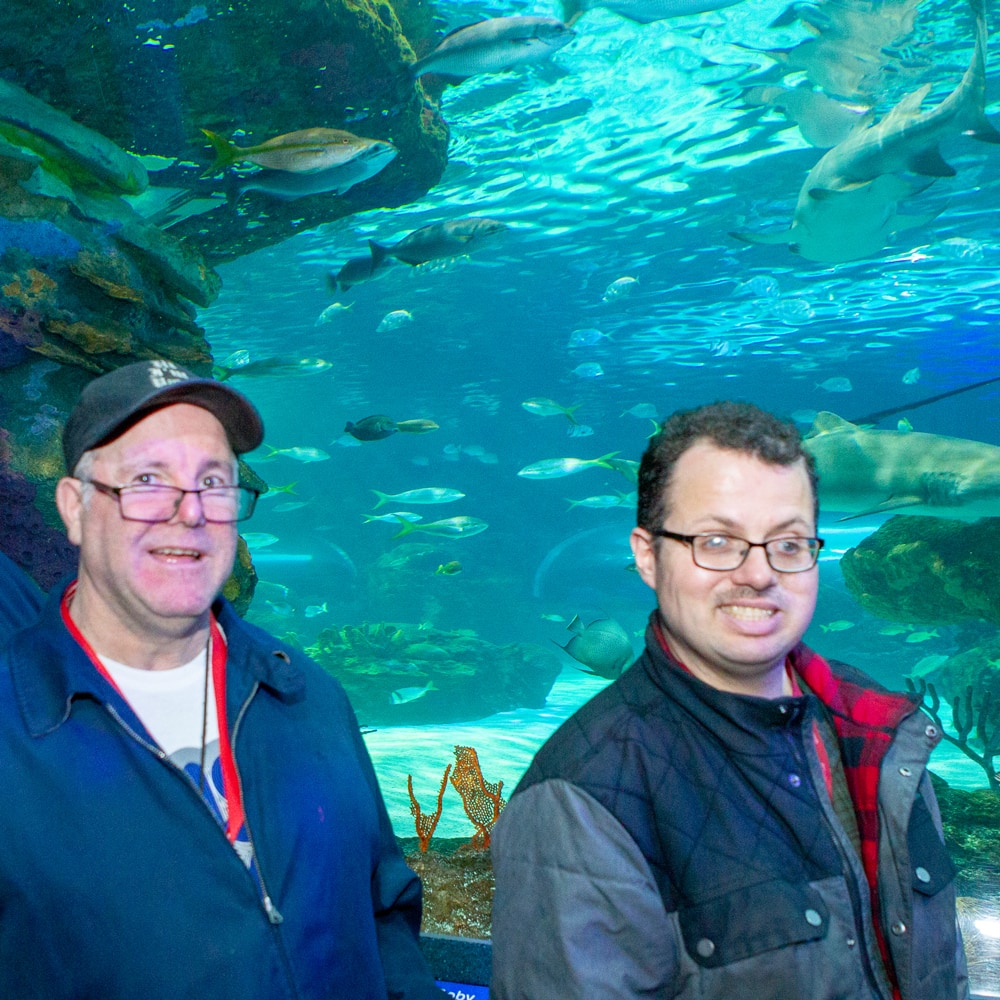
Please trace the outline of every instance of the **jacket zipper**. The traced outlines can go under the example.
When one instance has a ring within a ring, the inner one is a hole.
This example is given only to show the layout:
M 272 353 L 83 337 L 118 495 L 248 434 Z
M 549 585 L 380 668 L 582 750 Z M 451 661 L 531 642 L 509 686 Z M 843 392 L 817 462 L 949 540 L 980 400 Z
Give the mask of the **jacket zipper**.
M 828 809 L 832 809 L 832 804 L 822 801 L 823 796 L 816 792 L 817 796 L 820 800 L 820 811 L 840 858 L 841 868 L 848 890 L 858 930 L 858 945 L 864 960 L 864 967 L 869 980 L 882 995 L 886 996 L 872 962 L 864 917 L 864 910 L 859 894 L 859 890 L 850 859 L 836 829 L 828 816 Z M 807 755 L 786 724 L 785 734 L 791 748 L 793 759 L 809 773 L 811 782 L 815 788 L 815 782 Z M 803 716 L 800 732 L 805 740 L 804 729 L 805 725 L 815 725 L 815 721 L 807 711 Z M 876 915 L 872 913 L 872 920 L 876 920 Z
M 105 702 L 104 707 L 121 728 L 138 744 L 181 775 L 187 783 L 194 787 L 186 775 L 173 765 L 165 751 L 160 747 L 151 743 L 138 733 L 125 721 L 112 704 Z M 283 922 L 283 917 L 268 893 L 251 834 L 249 823 L 244 816 L 247 835 L 260 883 L 262 905 L 269 923 L 277 926 Z M 236 731 L 259 685 L 255 682 L 250 694 L 242 706 L 233 729 L 233 742 L 235 746 Z M 243 792 L 241 779 L 237 767 L 237 780 L 240 786 L 241 799 Z M 229 844 L 230 851 L 233 845 Z
M 261 887 L 262 903 L 269 921 L 273 925 L 280 925 L 283 921 L 283 917 L 275 905 L 267 889 L 261 865 L 256 850 L 249 821 L 244 811 L 244 824 Z M 233 726 L 232 734 L 233 760 L 241 802 L 245 801 L 242 780 L 235 758 L 235 749 L 238 732 L 242 722 L 251 702 L 259 687 L 259 682 L 255 681 L 249 694 L 241 706 Z

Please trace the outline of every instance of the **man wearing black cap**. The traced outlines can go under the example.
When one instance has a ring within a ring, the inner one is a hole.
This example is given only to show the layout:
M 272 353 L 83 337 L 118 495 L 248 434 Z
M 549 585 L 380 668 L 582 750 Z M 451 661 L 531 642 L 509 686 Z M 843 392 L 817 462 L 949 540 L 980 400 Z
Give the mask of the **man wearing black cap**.
M 252 515 L 257 493 L 239 484 L 236 455 L 259 446 L 264 430 L 254 406 L 239 392 L 162 360 L 129 365 L 89 383 L 67 423 L 63 440 L 68 476 L 59 481 L 55 498 L 71 542 L 80 547 L 78 578 L 53 594 L 38 624 L 16 635 L 0 659 L 0 997 L 29 998 L 199 998 L 420 998 L 441 997 L 419 952 L 420 884 L 401 858 L 355 717 L 340 686 L 308 659 L 240 620 L 218 595 L 233 566 L 239 522 Z

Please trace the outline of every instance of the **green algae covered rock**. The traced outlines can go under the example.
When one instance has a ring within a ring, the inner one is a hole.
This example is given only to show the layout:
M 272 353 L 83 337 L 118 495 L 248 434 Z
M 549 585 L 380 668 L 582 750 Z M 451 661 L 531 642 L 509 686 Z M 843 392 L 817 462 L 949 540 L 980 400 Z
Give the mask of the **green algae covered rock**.
M 980 618 L 1000 625 L 1000 577 L 995 571 L 1000 555 L 1000 518 L 986 518 L 971 524 L 944 518 L 900 515 L 892 518 L 855 548 L 845 553 L 840 565 L 848 589 L 862 607 L 881 618 L 906 623 L 953 624 Z
M 406 725 L 468 721 L 521 707 L 541 708 L 561 666 L 554 654 L 533 644 L 515 643 L 498 646 L 484 641 L 469 630 L 446 631 L 423 625 L 378 623 L 323 630 L 307 652 L 343 684 L 361 723 L 368 725 Z
M 154 5 L 119 5 L 100 9 L 56 0 L 12 0 L 5 8 L 0 54 L 5 77 L 31 96 L 150 165 L 150 186 L 142 198 L 143 214 L 174 206 L 158 220 L 212 263 L 230 259 L 362 209 L 402 205 L 422 196 L 439 178 L 446 162 L 448 132 L 435 106 L 405 68 L 428 43 L 433 29 L 427 0 L 290 0 L 277 4 L 205 0 L 160 0 Z M 391 141 L 399 155 L 382 172 L 341 195 L 312 195 L 286 203 L 252 191 L 232 205 L 233 175 L 203 176 L 213 157 L 201 129 L 234 138 L 244 147 L 296 130 L 319 127 L 342 129 L 366 138 Z M 119 177 L 119 189 L 127 184 L 128 167 Z M 90 149 L 90 169 L 95 170 L 94 151 Z M 144 187 L 136 170 L 137 192 Z

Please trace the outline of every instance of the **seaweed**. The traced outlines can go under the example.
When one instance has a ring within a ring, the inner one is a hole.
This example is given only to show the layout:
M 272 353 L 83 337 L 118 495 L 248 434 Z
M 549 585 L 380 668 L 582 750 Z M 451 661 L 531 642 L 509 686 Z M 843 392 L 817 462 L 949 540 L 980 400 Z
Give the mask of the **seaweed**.
M 981 766 L 986 774 L 990 790 L 1000 796 L 1000 780 L 995 762 L 996 755 L 1000 753 L 1000 701 L 994 703 L 991 690 L 984 690 L 977 708 L 974 702 L 973 685 L 967 686 L 963 695 L 957 696 L 950 702 L 955 735 L 949 734 L 945 729 L 939 714 L 941 699 L 933 683 L 921 677 L 916 682 L 907 676 L 906 683 L 908 691 L 919 699 L 920 706 L 936 724 L 944 739 L 962 751 L 968 758 Z M 983 748 L 981 753 L 969 743 L 969 737 L 974 731 Z
M 416 799 L 413 790 L 412 775 L 407 775 L 408 792 L 411 804 L 411 813 L 414 817 L 416 830 L 419 841 L 420 851 L 426 853 L 443 808 L 443 799 L 452 765 L 448 764 L 444 771 L 438 793 L 436 813 L 430 814 L 422 813 L 419 803 Z

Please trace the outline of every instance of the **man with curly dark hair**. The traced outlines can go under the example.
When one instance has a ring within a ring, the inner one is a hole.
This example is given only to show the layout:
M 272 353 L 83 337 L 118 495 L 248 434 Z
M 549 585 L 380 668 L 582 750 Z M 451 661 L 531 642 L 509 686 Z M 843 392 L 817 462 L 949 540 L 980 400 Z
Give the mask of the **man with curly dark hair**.
M 818 586 L 817 487 L 814 467 L 795 427 L 750 404 L 723 402 L 672 414 L 649 444 L 640 466 L 637 525 L 630 536 L 638 572 L 657 597 L 640 660 L 562 725 L 536 756 L 494 829 L 493 1000 L 680 998 L 684 1000 L 939 1000 L 969 996 L 956 913 L 953 873 L 926 764 L 941 735 L 910 698 L 882 690 L 858 670 L 818 656 L 801 642 L 815 608 Z

